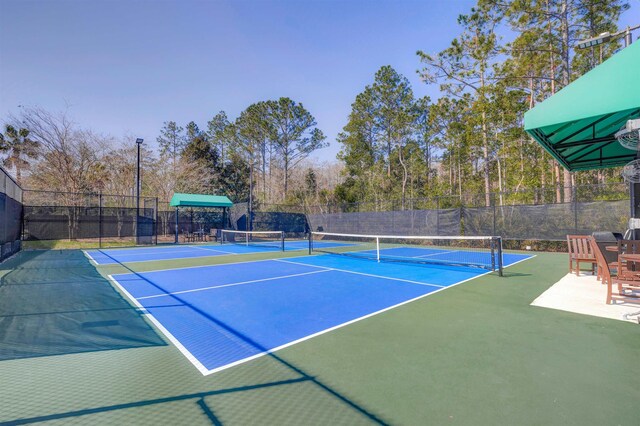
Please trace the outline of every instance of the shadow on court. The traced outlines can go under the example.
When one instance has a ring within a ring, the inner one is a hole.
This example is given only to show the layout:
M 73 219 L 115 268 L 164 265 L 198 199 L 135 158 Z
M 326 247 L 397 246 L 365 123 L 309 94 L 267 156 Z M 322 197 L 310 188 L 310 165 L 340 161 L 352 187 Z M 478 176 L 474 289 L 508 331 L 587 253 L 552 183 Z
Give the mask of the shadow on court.
M 20 425 L 53 420 L 69 421 L 75 419 L 96 423 L 136 424 L 155 420 L 168 424 L 266 424 L 282 424 L 295 419 L 306 424 L 388 424 L 383 419 L 352 397 L 348 396 L 277 354 L 271 353 L 247 363 L 204 377 L 173 346 L 166 346 L 134 308 L 116 292 L 79 251 L 51 252 L 24 252 L 10 264 L 3 264 L 4 274 L 0 291 L 1 326 L 13 330 L 7 323 L 22 321 L 32 330 L 17 347 L 23 349 L 4 352 L 5 359 L 22 357 L 150 346 L 157 346 L 141 352 L 116 351 L 81 359 L 59 357 L 58 364 L 28 362 L 29 373 L 9 370 L 6 401 L 14 403 L 13 411 L 0 415 L 0 424 Z M 188 304 L 177 295 L 172 295 L 174 302 L 169 305 L 188 306 L 229 337 L 225 348 L 222 343 L 216 350 L 232 350 L 239 341 L 265 351 L 259 344 L 208 313 Z M 51 342 L 35 331 L 35 324 L 42 320 L 55 334 Z M 65 336 L 73 338 L 67 350 L 63 350 Z M 66 324 L 64 318 L 71 318 L 74 325 Z M 151 282 L 161 293 L 166 290 Z M 140 276 L 124 265 L 120 266 Z M 89 377 L 84 370 L 92 371 Z
M 227 410 L 230 405 L 223 400 L 230 398 L 237 404 L 239 400 L 245 400 L 243 411 L 246 422 L 255 421 L 247 404 L 254 407 L 266 404 L 267 412 L 278 406 L 274 399 L 286 401 L 287 407 L 282 413 L 286 413 L 292 409 L 294 401 L 299 400 L 295 405 L 300 412 L 298 418 L 303 418 L 314 413 L 319 415 L 316 421 L 326 417 L 320 422 L 325 423 L 328 413 L 332 417 L 340 412 L 336 419 L 350 419 L 349 424 L 365 423 L 388 424 L 384 420 L 352 399 L 342 394 L 306 371 L 301 367 L 292 363 L 275 353 L 271 352 L 263 356 L 267 364 L 274 363 L 294 376 L 288 379 L 228 388 L 194 394 L 181 395 L 157 400 L 141 401 L 122 406 L 104 407 L 98 410 L 115 410 L 135 406 L 160 404 L 188 399 L 196 399 L 195 402 L 212 424 L 220 425 L 225 423 L 225 418 L 229 417 L 237 424 L 240 419 L 238 410 Z M 122 267 L 159 290 L 163 293 L 167 293 L 175 302 L 161 307 L 185 306 L 204 318 L 230 337 L 226 340 L 231 347 L 220 347 L 215 350 L 234 350 L 238 340 L 257 349 L 261 352 L 267 352 L 268 349 L 233 327 L 190 303 L 179 295 L 171 294 L 169 290 L 143 276 L 121 263 Z M 264 410 L 258 410 L 257 415 L 264 416 Z M 59 414 L 57 418 L 65 418 L 68 414 Z M 67 413 L 73 416 L 83 414 L 79 413 Z M 352 413 L 345 413 L 346 409 Z M 309 393 L 314 394 L 310 398 Z
M 167 345 L 146 322 L 139 311 L 135 309 L 101 276 L 80 251 L 25 251 L 0 266 L 0 357 L 0 361 L 24 358 Z

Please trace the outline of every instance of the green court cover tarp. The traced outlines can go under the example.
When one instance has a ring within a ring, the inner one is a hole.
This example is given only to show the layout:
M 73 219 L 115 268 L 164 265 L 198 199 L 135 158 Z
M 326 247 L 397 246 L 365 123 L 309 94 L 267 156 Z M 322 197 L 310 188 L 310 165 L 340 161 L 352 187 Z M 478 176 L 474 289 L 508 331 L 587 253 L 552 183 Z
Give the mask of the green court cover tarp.
M 537 105 L 525 114 L 525 130 L 569 171 L 615 167 L 623 165 L 636 158 L 636 153 L 621 146 L 617 141 L 614 135 L 628 120 L 640 117 L 640 41 L 622 50 L 554 95 Z
M 174 207 L 230 207 L 234 204 L 225 196 L 198 194 L 175 193 L 171 200 L 170 205 Z
M 0 265 L 0 361 L 37 357 L 101 351 L 161 346 L 168 345 L 143 318 L 143 313 L 126 301 L 96 269 L 80 250 L 31 250 L 21 252 Z

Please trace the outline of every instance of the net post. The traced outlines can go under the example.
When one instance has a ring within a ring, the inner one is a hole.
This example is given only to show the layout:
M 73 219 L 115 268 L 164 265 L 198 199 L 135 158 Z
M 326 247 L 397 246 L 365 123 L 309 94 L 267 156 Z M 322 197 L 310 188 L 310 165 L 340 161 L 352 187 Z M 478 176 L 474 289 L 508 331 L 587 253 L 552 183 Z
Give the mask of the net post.
M 376 247 L 377 261 L 380 262 L 380 250 L 379 237 L 376 237 Z
M 496 263 L 495 254 L 496 250 L 495 243 L 495 238 L 493 235 L 490 239 L 490 247 L 491 265 L 491 269 L 492 271 L 496 271 Z
M 285 232 L 283 231 L 281 231 L 281 251 L 285 252 Z
M 247 248 L 249 245 L 249 239 L 250 231 L 248 231 L 245 234 L 245 238 Z
M 311 232 L 309 232 L 308 240 L 309 244 L 308 249 L 308 254 L 311 255 L 313 250 L 313 233 Z

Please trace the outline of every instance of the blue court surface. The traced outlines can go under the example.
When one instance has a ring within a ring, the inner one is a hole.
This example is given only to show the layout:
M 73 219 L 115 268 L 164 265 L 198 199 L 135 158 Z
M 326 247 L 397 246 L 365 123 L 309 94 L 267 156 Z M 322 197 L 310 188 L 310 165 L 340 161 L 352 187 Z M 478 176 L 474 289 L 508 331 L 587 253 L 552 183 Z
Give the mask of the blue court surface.
M 320 255 L 294 258 L 235 263 L 139 273 L 113 275 L 109 278 L 136 304 L 203 374 L 209 374 L 227 368 L 423 297 L 435 292 L 490 272 L 479 268 L 375 262 L 343 256 Z M 506 266 L 532 257 L 525 255 L 509 255 Z
M 97 265 L 165 260 L 178 259 L 208 257 L 213 256 L 247 254 L 252 253 L 280 251 L 278 245 L 270 246 L 231 244 L 213 244 L 192 245 L 157 246 L 140 248 L 122 248 L 91 250 L 85 250 L 85 254 Z M 308 250 L 308 240 L 287 240 L 285 244 L 285 251 Z M 327 246 L 347 245 L 338 243 L 318 243 Z

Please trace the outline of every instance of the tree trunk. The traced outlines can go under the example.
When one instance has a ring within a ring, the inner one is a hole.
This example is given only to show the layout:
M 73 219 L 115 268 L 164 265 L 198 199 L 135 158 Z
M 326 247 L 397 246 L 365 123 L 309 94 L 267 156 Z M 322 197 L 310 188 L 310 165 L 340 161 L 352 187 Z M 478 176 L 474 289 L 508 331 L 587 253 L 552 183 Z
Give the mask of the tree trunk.
M 407 168 L 404 162 L 402 152 L 403 151 L 402 146 L 399 146 L 398 149 L 399 156 L 398 154 L 400 164 L 403 168 L 402 192 L 402 210 L 405 210 L 405 203 L 406 187 L 406 183 L 408 179 L 408 175 Z
M 567 0 L 563 0 L 562 4 L 561 15 L 562 48 L 562 56 L 563 66 L 562 79 L 563 87 L 566 87 L 570 81 L 570 59 L 569 54 L 570 50 L 569 41 L 569 13 Z M 564 202 L 572 202 L 572 196 L 571 173 L 565 169 L 563 174 L 564 182 Z
M 498 156 L 496 160 L 498 175 L 498 181 L 499 199 L 501 207 L 504 203 L 503 196 L 503 186 L 502 171 L 500 157 Z
M 283 201 L 285 201 L 287 196 L 288 190 L 288 178 L 289 160 L 288 155 L 284 154 L 284 172 L 283 181 L 284 185 L 283 192 Z
M 485 202 L 488 208 L 491 204 L 490 193 L 491 189 L 490 182 L 489 152 L 488 141 L 488 135 L 486 121 L 486 113 L 484 110 L 482 113 L 482 127 L 483 149 L 484 171 L 485 197 Z

